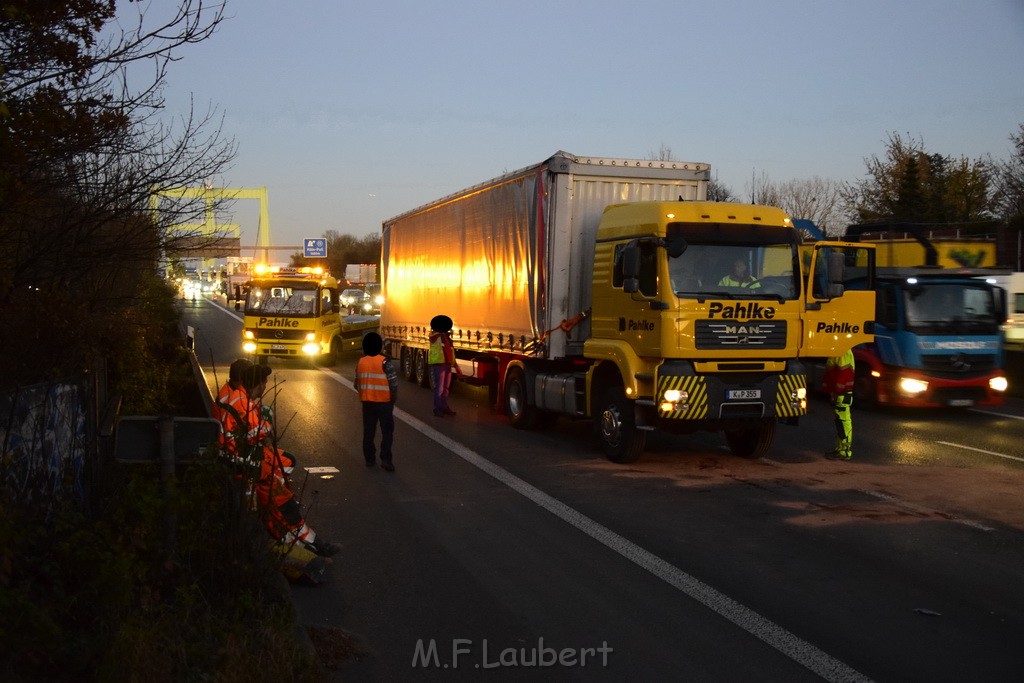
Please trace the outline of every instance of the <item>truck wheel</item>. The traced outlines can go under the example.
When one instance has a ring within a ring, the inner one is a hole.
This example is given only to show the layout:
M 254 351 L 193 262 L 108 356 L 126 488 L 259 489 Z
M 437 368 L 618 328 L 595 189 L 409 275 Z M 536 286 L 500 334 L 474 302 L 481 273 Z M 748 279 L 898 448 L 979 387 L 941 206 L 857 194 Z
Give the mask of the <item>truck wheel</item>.
M 647 432 L 637 429 L 635 418 L 633 401 L 626 398 L 622 387 L 615 387 L 607 390 L 595 413 L 594 422 L 598 438 L 607 457 L 612 461 L 618 463 L 628 463 L 636 461 L 644 450 Z
M 407 381 L 411 382 L 415 381 L 416 376 L 415 367 L 415 357 L 416 351 L 408 347 L 402 346 L 400 353 L 401 371 L 402 375 Z
M 529 403 L 527 390 L 525 373 L 518 367 L 512 369 L 508 372 L 505 382 L 505 393 L 504 400 L 505 412 L 509 419 L 512 426 L 519 429 L 534 429 L 540 426 L 541 421 L 538 409 Z
M 774 438 L 776 422 L 774 418 L 760 420 L 757 426 L 738 430 L 729 430 L 725 432 L 726 439 L 732 453 L 739 457 L 753 459 L 762 457 L 772 445 Z
M 334 338 L 331 343 L 330 350 L 327 354 L 322 355 L 319 360 L 319 365 L 326 367 L 332 367 L 336 365 L 341 351 L 341 346 L 339 338 Z
M 414 381 L 422 387 L 430 387 L 430 368 L 428 363 L 427 352 L 421 349 L 415 349 L 414 354 L 415 376 Z

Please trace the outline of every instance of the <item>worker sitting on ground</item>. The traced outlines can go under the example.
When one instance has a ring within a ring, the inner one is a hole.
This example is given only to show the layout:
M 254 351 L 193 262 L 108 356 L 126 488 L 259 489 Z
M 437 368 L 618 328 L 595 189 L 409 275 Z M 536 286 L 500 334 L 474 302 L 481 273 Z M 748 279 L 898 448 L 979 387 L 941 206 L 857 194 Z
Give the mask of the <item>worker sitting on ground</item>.
M 306 523 L 299 503 L 292 489 L 290 476 L 295 459 L 274 444 L 273 427 L 260 399 L 265 391 L 269 367 L 254 365 L 244 374 L 243 384 L 246 394 L 246 401 L 240 414 L 247 417 L 246 431 L 243 440 L 259 459 L 259 470 L 254 483 L 256 506 L 265 527 L 275 542 L 275 549 L 285 556 L 283 570 L 288 578 L 305 583 L 321 583 L 326 565 L 320 558 L 328 558 L 338 552 L 341 546 L 318 539 L 316 532 Z
M 218 436 L 218 444 L 221 456 L 233 464 L 241 465 L 237 437 L 243 437 L 248 428 L 241 425 L 248 425 L 248 420 L 244 417 L 248 404 L 248 397 L 243 385 L 243 378 L 254 364 L 246 359 L 237 359 L 230 365 L 228 380 L 220 389 L 212 409 L 212 416 L 220 422 L 221 430 Z

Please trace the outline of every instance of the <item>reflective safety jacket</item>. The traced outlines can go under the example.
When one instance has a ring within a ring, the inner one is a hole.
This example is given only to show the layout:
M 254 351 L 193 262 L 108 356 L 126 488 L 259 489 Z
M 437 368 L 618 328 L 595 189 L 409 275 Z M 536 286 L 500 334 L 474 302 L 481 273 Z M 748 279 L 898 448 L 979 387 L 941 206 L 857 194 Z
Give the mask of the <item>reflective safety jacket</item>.
M 357 363 L 355 385 L 361 401 L 380 403 L 393 402 L 397 381 L 397 375 L 391 367 L 389 359 L 381 354 L 373 356 L 363 356 Z
M 720 280 L 718 284 L 721 286 L 725 286 L 749 288 L 760 288 L 760 284 L 755 278 L 749 278 L 745 281 L 740 281 L 732 277 L 732 275 L 727 275 Z
M 854 359 L 852 350 L 847 350 L 844 354 L 827 359 L 823 383 L 825 391 L 832 395 L 844 394 L 853 391 L 855 378 Z
M 428 364 L 432 365 L 437 364 L 443 364 L 454 365 L 455 361 L 454 348 L 450 337 L 446 334 L 435 332 L 429 336 L 430 344 L 428 354 Z
M 272 435 L 272 424 L 264 417 L 261 401 L 251 399 L 244 388 L 234 388 L 226 383 L 220 392 L 213 408 L 214 417 L 221 423 L 221 430 L 218 436 L 218 443 L 223 455 L 232 459 L 244 459 L 255 465 L 259 458 L 256 448 L 259 443 Z

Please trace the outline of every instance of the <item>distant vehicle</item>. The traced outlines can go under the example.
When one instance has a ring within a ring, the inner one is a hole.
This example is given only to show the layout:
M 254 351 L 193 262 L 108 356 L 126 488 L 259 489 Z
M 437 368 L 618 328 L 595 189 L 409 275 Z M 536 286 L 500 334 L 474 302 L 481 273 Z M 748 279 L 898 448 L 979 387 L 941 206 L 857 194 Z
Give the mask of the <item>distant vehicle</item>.
M 352 313 L 370 313 L 373 307 L 372 298 L 369 293 L 362 289 L 346 289 L 341 292 L 340 299 L 341 305 L 346 308 Z
M 1024 344 L 1024 273 L 1016 272 L 1006 275 L 999 275 L 994 277 L 996 284 L 1006 290 L 1007 302 L 1006 322 L 1003 327 L 1005 342 L 1013 344 Z
M 318 268 L 272 267 L 257 266 L 244 302 L 244 318 L 241 349 L 262 364 L 267 364 L 270 357 L 289 359 L 307 358 L 328 366 L 334 365 L 344 346 L 336 280 Z M 243 302 L 237 301 L 235 310 L 241 310 Z
M 991 268 L 995 261 L 994 241 L 931 239 L 928 226 L 901 223 L 852 225 L 847 228 L 845 238 L 876 246 L 876 277 L 872 286 L 876 293 L 875 340 L 855 347 L 855 404 L 930 408 L 1002 405 L 1008 387 L 1002 345 L 1006 319 L 1005 291 L 997 285 L 997 277 L 1007 277 L 1009 273 Z M 869 285 L 863 280 L 846 283 L 849 290 L 859 290 Z M 912 234 L 913 239 L 898 236 Z
M 370 296 L 372 300 L 372 313 L 379 314 L 383 305 L 385 300 L 382 289 L 382 285 L 379 283 L 371 283 L 366 285 L 366 291 Z
M 377 280 L 377 264 L 347 264 L 344 278 L 353 284 L 363 284 L 372 283 Z

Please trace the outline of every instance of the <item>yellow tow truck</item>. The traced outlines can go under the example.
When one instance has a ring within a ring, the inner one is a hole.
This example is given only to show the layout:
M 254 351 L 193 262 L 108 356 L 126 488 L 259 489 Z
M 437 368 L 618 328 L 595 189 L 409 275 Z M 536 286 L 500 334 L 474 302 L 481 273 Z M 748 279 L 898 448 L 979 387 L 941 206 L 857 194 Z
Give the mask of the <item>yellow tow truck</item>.
M 363 335 L 379 328 L 379 320 L 373 316 L 342 316 L 337 280 L 320 267 L 284 267 L 257 265 L 248 284 L 244 303 L 243 352 L 252 355 L 261 364 L 266 364 L 271 357 L 287 359 L 308 359 L 326 366 L 334 365 L 342 352 L 359 348 Z M 242 310 L 243 300 L 235 304 L 236 310 Z

